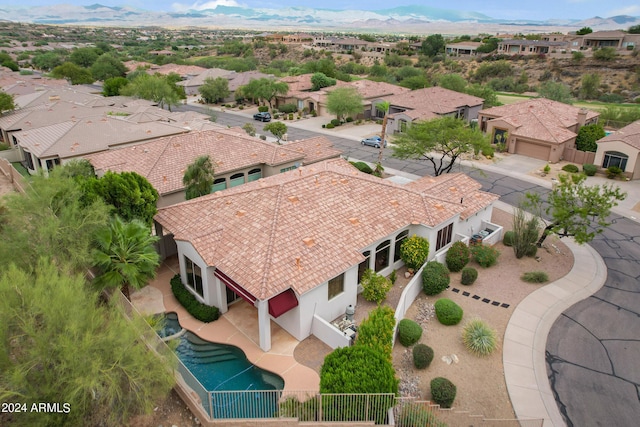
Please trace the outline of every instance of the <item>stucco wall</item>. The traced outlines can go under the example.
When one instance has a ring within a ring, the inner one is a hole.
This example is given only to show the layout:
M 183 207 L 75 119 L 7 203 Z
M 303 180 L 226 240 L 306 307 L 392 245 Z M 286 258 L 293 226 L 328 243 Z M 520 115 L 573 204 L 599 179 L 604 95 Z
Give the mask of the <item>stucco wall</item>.
M 625 172 L 628 172 L 632 174 L 631 179 L 640 179 L 640 157 L 638 154 L 639 150 L 621 141 L 609 141 L 605 142 L 597 142 L 597 151 L 595 156 L 594 163 L 597 167 L 602 167 L 605 153 L 608 151 L 616 151 L 625 154 L 629 157 L 626 164 Z
M 184 256 L 186 256 L 201 268 L 203 284 L 203 297 L 197 294 L 189 285 L 185 285 L 185 288 L 192 292 L 200 302 L 218 307 L 220 307 L 219 301 L 216 301 L 213 297 L 212 289 L 215 284 L 215 279 L 213 275 L 213 269 L 207 268 L 206 263 L 190 243 L 182 241 L 176 241 L 178 249 L 178 253 L 180 264 L 180 275 L 183 284 L 187 284 L 186 267 L 184 261 Z

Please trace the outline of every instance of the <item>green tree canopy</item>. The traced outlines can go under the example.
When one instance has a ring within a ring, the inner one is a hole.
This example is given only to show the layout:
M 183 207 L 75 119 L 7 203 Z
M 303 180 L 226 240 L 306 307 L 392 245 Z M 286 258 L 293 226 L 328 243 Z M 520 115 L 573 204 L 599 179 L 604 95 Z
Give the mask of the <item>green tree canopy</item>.
M 267 102 L 271 109 L 273 100 L 279 95 L 286 95 L 289 89 L 287 83 L 268 78 L 263 78 L 259 79 L 253 79 L 246 85 L 239 87 L 240 93 L 244 98 Z
M 91 73 L 96 80 L 105 81 L 108 79 L 116 77 L 124 77 L 127 70 L 123 63 L 117 58 L 111 54 L 106 53 L 101 55 L 100 55 L 90 68 Z
M 559 183 L 552 190 L 547 199 L 548 206 L 545 211 L 551 217 L 551 221 L 536 244 L 541 247 L 548 234 L 556 234 L 560 237 L 572 236 L 578 244 L 582 244 L 590 242 L 598 234 L 611 224 L 607 219 L 613 207 L 626 198 L 626 193 L 622 192 L 619 187 L 611 185 L 586 185 L 587 176 L 583 174 L 559 174 Z M 542 200 L 539 194 L 526 193 L 528 205 L 537 213 L 541 210 Z
M 606 134 L 603 126 L 599 124 L 591 124 L 580 127 L 578 134 L 576 138 L 576 145 L 577 149 L 582 151 L 597 152 L 597 143 L 596 143 L 599 139 L 604 138 Z
M 214 180 L 214 167 L 209 155 L 204 155 L 196 158 L 193 163 L 188 165 L 183 177 L 183 183 L 185 186 L 185 196 L 187 200 L 203 196 L 203 195 L 210 194 Z
M 112 77 L 104 81 L 102 94 L 107 97 L 112 96 L 116 96 L 120 95 L 121 88 L 129 84 L 129 80 L 124 77 Z
M 199 92 L 206 103 L 214 103 L 222 101 L 230 95 L 229 84 L 229 80 L 222 77 L 214 78 L 206 78 L 203 85 L 198 89 Z
M 630 34 L 640 34 L 640 25 L 636 25 L 629 27 L 627 31 Z
M 128 425 L 128 421 L 133 415 L 151 412 L 157 402 L 167 396 L 174 382 L 171 370 L 166 359 L 162 359 L 140 338 L 151 331 L 142 318 L 125 319 L 121 310 L 114 304 L 98 304 L 98 294 L 87 286 L 81 274 L 76 275 L 60 270 L 57 263 L 32 259 L 33 275 L 20 270 L 14 265 L 4 268 L 0 274 L 0 311 L 2 315 L 0 357 L 0 394 L 2 402 L 18 402 L 26 404 L 28 408 L 40 402 L 61 402 L 60 410 L 65 410 L 63 403 L 69 405 L 65 413 L 51 413 L 27 410 L 12 419 L 12 425 L 23 426 L 68 425 L 96 425 L 115 426 Z
M 127 96 L 131 96 L 156 102 L 162 109 L 166 104 L 171 111 L 171 105 L 177 105 L 180 99 L 179 95 L 172 85 L 165 77 L 158 74 L 151 76 L 145 73 L 138 76 L 127 85 L 120 89 L 121 95 Z
M 346 116 L 355 116 L 363 111 L 363 98 L 354 87 L 339 87 L 328 93 L 327 100 L 327 109 L 330 113 L 335 114 L 339 120 Z
M 440 54 L 444 53 L 445 45 L 445 40 L 441 34 L 434 34 L 427 37 L 422 43 L 421 48 L 421 52 L 428 57 L 434 57 Z
M 600 75 L 593 73 L 589 74 L 585 74 L 582 76 L 580 92 L 580 97 L 583 99 L 597 99 L 600 85 Z
M 592 28 L 588 27 L 583 27 L 577 31 L 576 32 L 577 35 L 584 35 L 589 34 L 593 32 Z
M 458 92 L 464 93 L 467 86 L 467 82 L 461 75 L 453 73 L 454 74 L 447 74 L 441 75 L 438 79 L 438 86 L 451 90 Z
M 12 111 L 15 109 L 15 105 L 13 95 L 7 93 L 1 90 L 0 91 L 0 116 L 2 116 L 5 112 Z
M 95 80 L 89 70 L 81 67 L 71 62 L 66 62 L 61 65 L 57 66 L 51 71 L 51 75 L 55 78 L 68 79 L 72 85 L 85 84 L 89 84 L 94 82 Z
M 69 57 L 69 61 L 79 66 L 79 67 L 88 68 L 92 66 L 96 61 L 101 53 L 95 48 L 91 47 L 84 47 L 82 48 L 77 48 L 73 50 Z
M 567 104 L 572 104 L 573 99 L 571 93 L 571 89 L 565 84 L 561 82 L 546 81 L 538 87 L 538 92 L 539 96 L 545 98 Z
M 98 271 L 94 283 L 99 289 L 110 288 L 120 288 L 125 296 L 129 299 L 129 285 L 137 290 L 147 285 L 150 279 L 155 278 L 155 273 L 160 261 L 159 255 L 153 244 L 160 239 L 156 236 L 151 236 L 149 227 L 138 219 L 126 223 L 116 215 L 110 222 L 109 226 L 97 232 L 95 240 L 96 246 L 93 252 L 93 258 Z
M 406 132 L 402 133 L 395 139 L 394 156 L 403 159 L 410 158 L 429 161 L 433 167 L 435 176 L 450 172 L 459 156 L 472 151 L 475 146 L 483 146 L 488 144 L 487 138 L 479 129 L 468 126 L 464 121 L 451 117 L 443 117 L 426 121 L 420 121 L 409 126 Z
M 47 52 L 34 55 L 31 61 L 34 67 L 45 71 L 49 71 L 62 64 L 64 59 L 58 54 L 54 52 Z
M 278 145 L 283 136 L 287 133 L 288 129 L 286 125 L 282 122 L 278 121 L 273 121 L 265 125 L 263 129 L 272 133 L 276 137 Z
M 336 84 L 336 79 L 328 77 L 324 73 L 318 72 L 311 75 L 312 91 L 316 91 L 322 88 L 332 86 Z

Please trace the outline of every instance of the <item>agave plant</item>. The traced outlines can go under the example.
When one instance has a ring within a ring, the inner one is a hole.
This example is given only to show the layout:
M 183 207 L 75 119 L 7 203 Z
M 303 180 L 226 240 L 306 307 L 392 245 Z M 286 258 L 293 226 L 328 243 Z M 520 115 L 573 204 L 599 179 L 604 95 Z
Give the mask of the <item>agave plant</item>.
M 473 319 L 466 323 L 463 329 L 462 336 L 463 342 L 470 352 L 478 356 L 486 356 L 492 353 L 497 346 L 497 339 L 495 330 L 491 329 L 486 323 L 479 319 Z

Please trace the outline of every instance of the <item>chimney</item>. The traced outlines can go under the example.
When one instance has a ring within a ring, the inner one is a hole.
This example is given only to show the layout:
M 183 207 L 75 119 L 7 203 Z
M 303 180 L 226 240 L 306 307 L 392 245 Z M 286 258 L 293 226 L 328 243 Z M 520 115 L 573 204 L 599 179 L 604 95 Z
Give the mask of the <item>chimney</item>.
M 587 113 L 587 109 L 581 107 L 577 115 L 577 125 L 576 132 L 583 126 L 585 125 Z

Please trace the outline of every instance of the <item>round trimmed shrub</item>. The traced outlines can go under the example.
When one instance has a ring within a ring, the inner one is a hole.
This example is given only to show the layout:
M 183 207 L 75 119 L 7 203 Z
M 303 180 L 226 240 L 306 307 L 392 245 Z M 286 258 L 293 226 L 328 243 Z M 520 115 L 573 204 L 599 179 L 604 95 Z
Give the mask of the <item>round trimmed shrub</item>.
M 497 259 L 500 254 L 498 250 L 493 247 L 480 244 L 479 245 L 475 245 L 471 248 L 471 252 L 474 259 L 479 265 L 485 268 L 491 267 L 497 263 Z
M 476 269 L 472 267 L 465 267 L 462 271 L 461 280 L 461 284 L 466 285 L 472 285 L 478 277 L 478 273 Z
M 406 266 L 416 271 L 419 270 L 426 261 L 429 253 L 429 241 L 421 236 L 413 235 L 403 240 L 400 249 L 400 257 Z
M 259 112 L 267 112 L 269 111 L 269 107 L 267 106 L 259 106 L 258 109 Z
M 430 261 L 424 268 L 422 274 L 422 283 L 425 294 L 430 295 L 437 295 L 449 286 L 450 280 L 449 271 L 445 265 L 436 261 Z
M 451 408 L 456 396 L 457 389 L 455 385 L 449 380 L 443 377 L 437 377 L 431 380 L 430 385 L 432 400 L 443 408 Z
M 459 272 L 466 266 L 469 261 L 470 257 L 470 251 L 468 246 L 464 242 L 458 241 L 451 245 L 446 254 L 445 258 L 448 269 L 452 272 Z
M 435 304 L 435 308 L 436 316 L 441 324 L 448 325 L 454 325 L 458 324 L 461 320 L 463 316 L 463 312 L 462 308 L 453 301 L 447 298 L 443 298 L 438 300 Z
M 406 347 L 410 346 L 414 344 L 419 340 L 421 336 L 423 331 L 421 326 L 417 323 L 409 319 L 402 319 L 398 325 L 398 337 L 401 344 Z
M 496 332 L 480 319 L 474 319 L 465 324 L 462 334 L 463 342 L 470 352 L 478 356 L 486 356 L 492 353 L 495 349 L 497 345 L 497 341 Z
M 572 164 L 568 164 L 562 167 L 562 169 L 563 171 L 571 173 L 577 173 L 579 172 L 579 168 L 576 165 Z
M 424 344 L 416 344 L 413 348 L 412 352 L 414 365 L 418 369 L 424 369 L 428 367 L 432 361 L 434 357 L 434 352 L 432 348 Z
M 373 169 L 367 164 L 363 162 L 349 162 L 360 171 L 367 174 L 371 174 L 373 173 Z
M 596 173 L 598 169 L 597 166 L 596 166 L 592 164 L 584 164 L 583 167 L 583 172 L 588 176 L 594 176 Z
M 326 125 L 326 129 L 331 129 L 335 128 L 335 125 L 333 123 L 329 123 Z
M 514 241 L 515 237 L 515 232 L 513 231 L 506 231 L 504 234 L 503 239 L 503 243 L 504 245 L 509 247 L 513 246 Z

